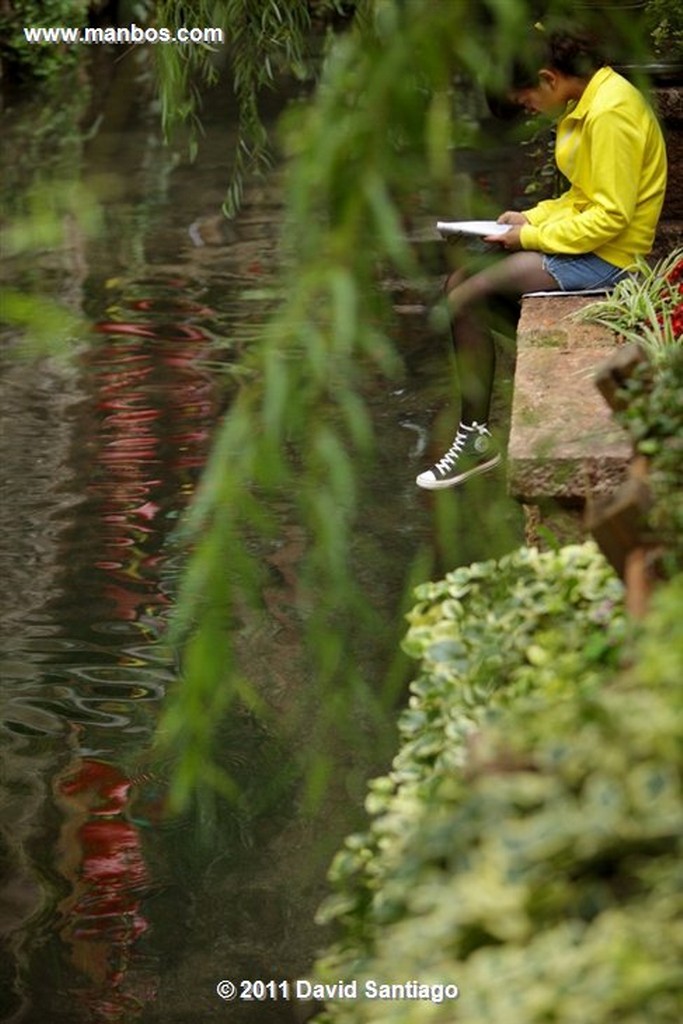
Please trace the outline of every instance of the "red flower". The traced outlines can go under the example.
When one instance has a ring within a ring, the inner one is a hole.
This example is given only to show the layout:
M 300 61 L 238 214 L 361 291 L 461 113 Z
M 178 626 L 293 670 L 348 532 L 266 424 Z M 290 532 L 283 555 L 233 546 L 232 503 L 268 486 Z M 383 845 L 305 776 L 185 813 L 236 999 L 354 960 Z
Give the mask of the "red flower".
M 666 279 L 669 283 L 674 284 L 679 282 L 683 282 L 683 258 L 679 259 L 666 276 Z

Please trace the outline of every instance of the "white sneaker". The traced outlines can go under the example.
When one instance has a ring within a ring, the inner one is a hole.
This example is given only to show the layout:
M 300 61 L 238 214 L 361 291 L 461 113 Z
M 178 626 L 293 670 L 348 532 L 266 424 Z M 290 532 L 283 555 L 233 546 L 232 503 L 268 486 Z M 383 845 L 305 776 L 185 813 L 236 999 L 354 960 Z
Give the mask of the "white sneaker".
M 457 485 L 475 475 L 486 472 L 496 466 L 502 459 L 486 426 L 475 421 L 470 425 L 461 423 L 452 445 L 440 460 L 433 467 L 416 477 L 416 484 L 425 489 L 441 489 Z

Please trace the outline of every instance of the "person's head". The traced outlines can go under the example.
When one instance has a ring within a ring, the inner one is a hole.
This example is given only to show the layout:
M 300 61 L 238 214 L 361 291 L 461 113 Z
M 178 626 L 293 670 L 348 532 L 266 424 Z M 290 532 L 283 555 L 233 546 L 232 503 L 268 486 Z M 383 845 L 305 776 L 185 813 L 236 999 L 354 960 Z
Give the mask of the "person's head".
M 530 110 L 543 113 L 553 113 L 563 110 L 569 100 L 578 98 L 595 71 L 604 64 L 604 57 L 595 38 L 589 32 L 558 30 L 545 31 L 541 26 L 535 26 L 523 59 L 513 65 L 510 95 L 513 100 Z

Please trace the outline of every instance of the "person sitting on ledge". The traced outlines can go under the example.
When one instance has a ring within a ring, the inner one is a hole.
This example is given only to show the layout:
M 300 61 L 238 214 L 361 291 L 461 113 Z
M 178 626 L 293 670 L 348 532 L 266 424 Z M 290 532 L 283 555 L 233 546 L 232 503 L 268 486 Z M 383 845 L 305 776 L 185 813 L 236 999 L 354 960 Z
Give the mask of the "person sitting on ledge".
M 529 45 L 532 61 L 514 70 L 511 98 L 530 111 L 558 115 L 555 154 L 557 166 L 571 186 L 559 198 L 543 201 L 525 212 L 505 211 L 497 221 L 510 226 L 506 233 L 485 238 L 511 254 L 469 277 L 458 269 L 447 278 L 445 287 L 461 395 L 460 425 L 452 445 L 434 466 L 417 476 L 416 485 L 430 490 L 451 487 L 495 467 L 502 459 L 487 424 L 495 367 L 495 343 L 484 325 L 482 305 L 497 294 L 517 298 L 526 292 L 609 289 L 630 272 L 636 256 L 650 253 L 663 203 L 667 174 L 666 149 L 659 124 L 640 91 L 603 61 L 596 42 L 587 32 L 546 31 L 536 26 Z

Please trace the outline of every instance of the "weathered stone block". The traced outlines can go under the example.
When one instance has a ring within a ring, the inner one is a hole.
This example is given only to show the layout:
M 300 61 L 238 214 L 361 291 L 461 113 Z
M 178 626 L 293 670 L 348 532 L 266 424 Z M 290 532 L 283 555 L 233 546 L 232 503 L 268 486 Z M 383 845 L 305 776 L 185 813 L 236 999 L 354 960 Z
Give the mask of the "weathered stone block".
M 524 298 L 518 333 L 518 350 L 508 455 L 508 484 L 511 495 L 528 504 L 541 503 L 552 500 L 581 509 L 589 496 L 610 493 L 623 481 L 631 455 L 631 447 L 624 432 L 612 419 L 610 410 L 595 386 L 594 377 L 608 355 L 614 351 L 614 335 L 608 330 L 569 319 L 570 314 L 589 301 L 586 297 L 552 297 Z

